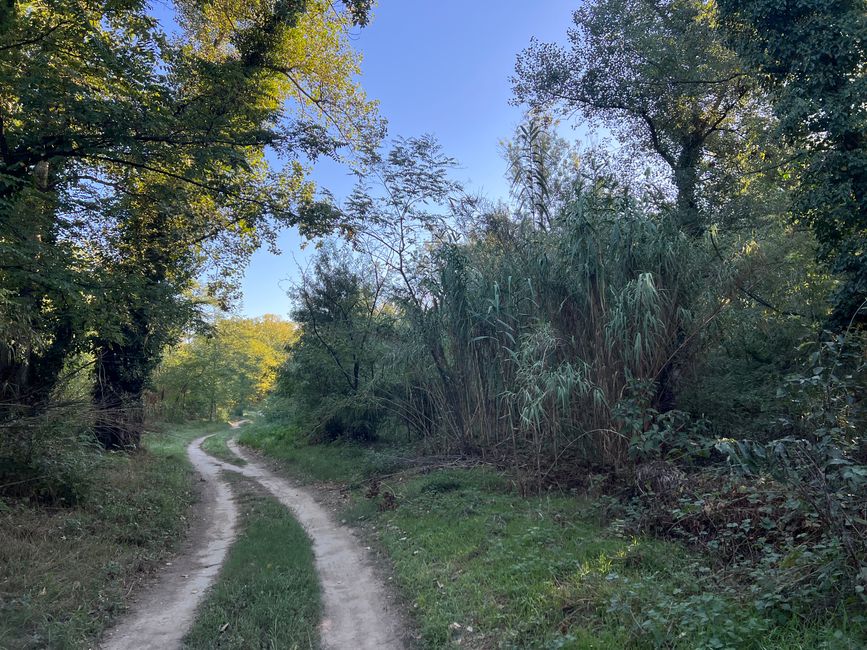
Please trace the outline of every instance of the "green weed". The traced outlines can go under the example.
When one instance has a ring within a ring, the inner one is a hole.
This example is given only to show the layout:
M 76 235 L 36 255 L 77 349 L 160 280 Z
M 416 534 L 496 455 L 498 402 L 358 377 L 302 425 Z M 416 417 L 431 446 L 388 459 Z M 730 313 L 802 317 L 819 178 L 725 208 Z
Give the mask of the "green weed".
M 243 479 L 229 476 L 237 488 L 238 502 L 242 512 L 241 534 L 231 549 L 218 581 L 202 607 L 192 629 L 185 640 L 185 647 L 191 650 L 204 649 L 318 648 L 317 628 L 320 612 L 319 587 L 310 540 L 285 507 L 272 498 L 264 496 Z
M 232 453 L 228 447 L 227 442 L 235 433 L 235 429 L 228 429 L 228 430 L 220 432 L 206 439 L 202 445 L 202 449 L 212 456 L 228 463 L 238 466 L 242 466 L 246 465 L 246 461 Z
M 674 543 L 619 534 L 616 526 L 600 527 L 591 503 L 571 495 L 557 494 L 527 499 L 509 491 L 507 483 L 491 470 L 438 470 L 425 476 L 381 485 L 396 495 L 397 509 L 381 510 L 376 501 L 357 494 L 345 518 L 375 524 L 378 538 L 393 561 L 399 585 L 411 602 L 426 647 L 439 648 L 458 641 L 469 647 L 566 648 L 681 648 L 686 649 L 861 648 L 863 627 L 836 616 L 817 626 L 804 626 L 795 617 L 785 621 L 764 618 L 750 602 L 745 591 L 723 590 L 710 566 L 710 560 Z
M 282 461 L 290 474 L 310 480 L 340 481 L 356 487 L 343 519 L 366 528 L 388 554 L 394 566 L 396 581 L 417 622 L 423 647 L 438 648 L 459 643 L 465 647 L 606 649 L 619 648 L 640 650 L 663 647 L 683 649 L 794 650 L 804 648 L 852 649 L 864 647 L 864 623 L 836 611 L 810 625 L 794 615 L 781 619 L 762 612 L 751 596 L 750 585 L 725 583 L 714 568 L 713 559 L 675 542 L 626 535 L 621 521 L 599 516 L 604 504 L 569 493 L 554 492 L 534 499 L 519 495 L 504 476 L 486 468 L 437 470 L 413 478 L 394 474 L 399 464 L 380 463 L 385 456 L 375 448 L 355 445 L 310 445 L 277 425 L 256 425 L 243 432 L 240 440 Z M 375 492 L 364 485 L 364 480 L 377 479 Z M 394 494 L 394 504 L 387 503 L 385 493 Z
M 310 481 L 334 481 L 357 485 L 370 478 L 395 471 L 402 466 L 400 451 L 391 446 L 341 442 L 312 446 L 302 437 L 284 425 L 265 423 L 254 423 L 242 427 L 238 440 L 242 444 L 259 450 L 285 463 L 294 477 Z

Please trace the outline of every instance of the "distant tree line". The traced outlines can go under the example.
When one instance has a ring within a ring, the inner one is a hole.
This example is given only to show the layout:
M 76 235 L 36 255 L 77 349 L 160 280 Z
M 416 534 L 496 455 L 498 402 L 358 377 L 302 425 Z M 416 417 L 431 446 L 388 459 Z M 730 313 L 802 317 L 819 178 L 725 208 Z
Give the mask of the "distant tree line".
M 285 361 L 288 348 L 296 336 L 296 326 L 272 314 L 259 318 L 219 318 L 204 332 L 185 338 L 165 352 L 153 378 L 151 389 L 148 394 L 152 418 L 176 422 L 203 419 L 213 420 L 243 417 L 246 410 L 257 410 L 274 386 L 277 370 Z

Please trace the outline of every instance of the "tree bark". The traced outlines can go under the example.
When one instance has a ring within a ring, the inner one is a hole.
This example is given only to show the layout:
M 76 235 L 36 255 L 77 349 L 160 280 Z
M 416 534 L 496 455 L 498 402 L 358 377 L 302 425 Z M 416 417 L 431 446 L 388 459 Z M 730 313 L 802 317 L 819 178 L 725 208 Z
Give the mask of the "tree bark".
M 699 178 L 698 166 L 701 158 L 702 146 L 691 141 L 684 144 L 673 171 L 675 185 L 677 193 L 675 209 L 677 222 L 680 228 L 692 238 L 700 238 L 704 233 L 704 225 L 697 199 L 697 193 Z

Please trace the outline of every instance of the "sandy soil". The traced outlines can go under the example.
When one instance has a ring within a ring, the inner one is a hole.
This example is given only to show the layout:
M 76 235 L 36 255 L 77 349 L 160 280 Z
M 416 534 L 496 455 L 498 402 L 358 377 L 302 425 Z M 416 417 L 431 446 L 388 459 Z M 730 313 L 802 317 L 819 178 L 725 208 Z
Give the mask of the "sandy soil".
M 405 647 L 404 638 L 406 632 L 396 607 L 376 574 L 373 562 L 350 529 L 337 523 L 328 509 L 317 502 L 311 493 L 275 475 L 231 442 L 228 447 L 249 464 L 239 468 L 208 456 L 199 446 L 206 437 L 195 440 L 188 448 L 189 457 L 205 483 L 202 507 L 203 519 L 194 529 L 188 550 L 168 566 L 154 586 L 142 593 L 126 618 L 105 637 L 101 650 L 171 650 L 179 648 L 206 590 L 216 579 L 219 569 L 234 538 L 237 512 L 228 483 L 220 478 L 221 470 L 237 472 L 259 483 L 290 510 L 307 531 L 312 541 L 322 591 L 324 614 L 320 629 L 322 647 L 326 650 L 397 650 Z
M 102 650 L 170 650 L 180 647 L 182 639 L 193 623 L 196 611 L 207 589 L 215 580 L 235 535 L 237 511 L 229 485 L 220 478 L 221 465 L 200 449 L 200 445 L 207 436 L 194 440 L 188 447 L 188 455 L 203 482 L 202 498 L 187 547 L 171 564 L 166 566 L 154 585 L 140 594 L 127 616 L 106 635 L 101 646 Z
M 320 629 L 322 647 L 328 650 L 396 650 L 404 647 L 400 616 L 375 573 L 373 563 L 354 535 L 348 528 L 337 523 L 330 512 L 313 498 L 312 493 L 276 476 L 231 441 L 229 445 L 231 451 L 249 463 L 241 468 L 227 467 L 255 480 L 270 492 L 291 511 L 307 531 L 312 541 L 323 596 L 324 614 Z

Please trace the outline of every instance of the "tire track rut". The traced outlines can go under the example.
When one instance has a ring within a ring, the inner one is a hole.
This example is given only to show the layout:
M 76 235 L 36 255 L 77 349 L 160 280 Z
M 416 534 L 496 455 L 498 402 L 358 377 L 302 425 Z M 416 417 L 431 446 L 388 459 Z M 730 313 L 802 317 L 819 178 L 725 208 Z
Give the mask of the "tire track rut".
M 207 590 L 217 579 L 219 570 L 236 535 L 237 510 L 228 482 L 220 476 L 222 471 L 236 472 L 258 483 L 289 509 L 306 530 L 312 542 L 322 592 L 323 616 L 320 626 L 321 647 L 327 650 L 399 650 L 405 647 L 400 615 L 377 576 L 372 563 L 351 530 L 338 524 L 330 512 L 316 501 L 311 492 L 275 475 L 242 451 L 231 439 L 228 444 L 232 452 L 248 463 L 240 467 L 217 460 L 203 451 L 201 445 L 208 435 L 192 441 L 187 450 L 189 458 L 205 484 L 200 509 L 205 519 L 193 531 L 193 547 L 182 553 L 138 599 L 127 616 L 105 636 L 100 648 L 104 650 L 171 650 L 180 648 Z

